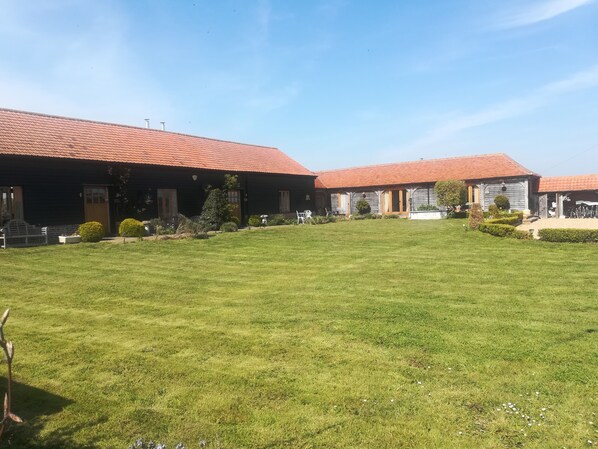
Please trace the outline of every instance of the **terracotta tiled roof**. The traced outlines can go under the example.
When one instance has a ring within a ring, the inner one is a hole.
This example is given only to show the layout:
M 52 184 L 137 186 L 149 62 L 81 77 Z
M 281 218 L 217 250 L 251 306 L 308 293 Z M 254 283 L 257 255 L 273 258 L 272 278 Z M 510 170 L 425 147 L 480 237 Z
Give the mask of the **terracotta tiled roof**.
M 540 177 L 538 191 L 539 193 L 554 192 L 567 192 L 589 190 L 598 190 L 598 174 L 591 175 L 566 176 L 554 177 Z
M 276 148 L 244 144 L 157 130 L 39 114 L 0 108 L 0 154 L 58 158 L 182 167 L 223 171 L 273 173 L 311 176 L 311 172 Z
M 467 180 L 479 180 L 495 178 L 522 176 L 538 176 L 522 166 L 505 154 L 498 153 L 494 154 L 425 160 L 359 167 L 337 170 L 317 172 L 316 188 L 324 188 L 333 189 L 344 188 L 404 185 L 426 183 L 452 179 Z

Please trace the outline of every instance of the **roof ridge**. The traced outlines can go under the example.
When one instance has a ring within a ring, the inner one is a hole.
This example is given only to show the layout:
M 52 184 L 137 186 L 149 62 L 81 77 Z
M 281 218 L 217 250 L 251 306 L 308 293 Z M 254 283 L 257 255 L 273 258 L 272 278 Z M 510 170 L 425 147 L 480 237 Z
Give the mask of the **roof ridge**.
M 540 178 L 544 180 L 549 179 L 557 179 L 570 178 L 574 178 L 591 177 L 598 176 L 598 173 L 594 174 L 590 174 L 570 175 L 548 176 L 543 176 Z
M 517 163 L 505 153 L 499 152 L 497 153 L 489 153 L 473 155 L 457 156 L 453 156 L 441 158 L 423 159 L 411 161 L 393 162 L 377 164 L 373 164 L 358 166 L 336 169 L 316 171 L 315 173 L 318 174 L 328 173 L 366 168 L 382 167 L 403 164 L 407 164 L 429 162 L 439 161 L 460 159 L 471 158 L 476 158 L 492 156 L 497 156 L 501 155 L 506 157 L 513 162 Z M 520 165 L 520 167 L 531 173 L 533 173 L 526 168 Z
M 195 138 L 203 139 L 220 142 L 227 143 L 271 149 L 274 149 L 282 152 L 279 148 L 270 146 L 240 142 L 209 137 L 200 136 L 173 131 L 163 130 L 138 126 L 108 122 L 97 120 L 86 119 L 36 112 L 27 111 L 0 107 L 0 111 L 45 117 L 50 118 L 60 119 L 78 122 L 91 123 L 110 126 L 135 129 L 159 133 L 165 133 Z

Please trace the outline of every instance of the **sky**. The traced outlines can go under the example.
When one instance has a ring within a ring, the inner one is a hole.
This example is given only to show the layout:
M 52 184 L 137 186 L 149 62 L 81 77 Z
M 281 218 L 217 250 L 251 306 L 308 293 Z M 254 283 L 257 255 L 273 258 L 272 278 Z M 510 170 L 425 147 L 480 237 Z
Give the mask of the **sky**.
M 598 173 L 598 0 L 440 0 L 414 1 L 316 0 L 162 1 L 0 0 L 0 107 L 145 127 L 145 117 L 155 129 L 165 120 L 167 130 L 214 138 L 278 147 L 312 171 L 382 163 L 499 152 L 506 153 L 531 170 L 546 176 Z

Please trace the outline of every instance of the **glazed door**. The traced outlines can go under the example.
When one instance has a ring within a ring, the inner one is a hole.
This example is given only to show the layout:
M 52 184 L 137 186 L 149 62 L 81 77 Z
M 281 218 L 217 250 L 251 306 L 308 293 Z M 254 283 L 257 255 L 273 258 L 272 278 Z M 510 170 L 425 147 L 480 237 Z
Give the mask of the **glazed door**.
M 109 210 L 108 191 L 107 187 L 103 187 L 84 187 L 84 199 L 85 221 L 96 221 L 102 224 L 106 232 L 110 233 L 110 219 Z
M 231 206 L 231 212 L 233 216 L 237 218 L 241 221 L 242 212 L 241 209 L 241 191 L 237 189 L 229 189 L 228 192 L 228 201 Z

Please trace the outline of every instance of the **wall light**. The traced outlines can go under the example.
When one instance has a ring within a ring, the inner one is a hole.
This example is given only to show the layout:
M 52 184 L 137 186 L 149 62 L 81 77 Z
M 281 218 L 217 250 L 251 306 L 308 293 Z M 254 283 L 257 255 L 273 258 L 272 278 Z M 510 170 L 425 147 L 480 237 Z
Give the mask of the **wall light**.
M 305 200 L 308 201 L 310 200 L 310 195 L 308 194 L 306 194 Z
M 193 181 L 197 181 L 198 177 L 196 174 L 194 174 L 191 176 Z

